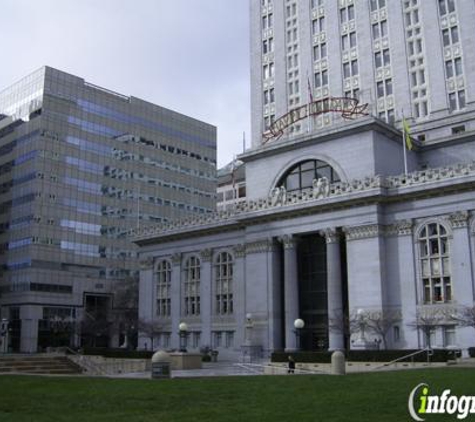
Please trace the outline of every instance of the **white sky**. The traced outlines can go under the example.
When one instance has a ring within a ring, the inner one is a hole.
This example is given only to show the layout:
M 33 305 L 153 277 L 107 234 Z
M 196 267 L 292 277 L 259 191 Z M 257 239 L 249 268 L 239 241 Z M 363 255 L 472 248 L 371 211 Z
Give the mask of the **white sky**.
M 0 71 L 0 90 L 45 64 L 84 78 L 88 82 L 128 95 L 132 95 L 215 125 L 218 129 L 218 167 L 223 166 L 242 150 L 243 130 L 250 145 L 249 42 L 249 7 L 247 0 L 0 0 L 0 36 L 2 47 Z

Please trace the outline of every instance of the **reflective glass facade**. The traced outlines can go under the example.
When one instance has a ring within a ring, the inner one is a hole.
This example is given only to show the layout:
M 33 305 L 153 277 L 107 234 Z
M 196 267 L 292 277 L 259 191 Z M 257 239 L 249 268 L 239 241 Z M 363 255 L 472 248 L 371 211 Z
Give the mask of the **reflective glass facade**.
M 7 309 L 20 306 L 20 317 L 31 338 L 22 337 L 21 346 L 22 351 L 36 351 L 37 325 L 43 318 L 42 303 L 78 309 L 74 314 L 80 320 L 86 294 L 111 295 L 116 280 L 138 274 L 138 263 L 135 246 L 128 240 L 127 234 L 131 228 L 214 211 L 216 202 L 216 127 L 133 97 L 128 97 L 88 83 L 82 79 L 51 68 L 45 67 L 0 92 L 0 238 L 1 258 L 0 301 L 3 316 L 9 317 Z

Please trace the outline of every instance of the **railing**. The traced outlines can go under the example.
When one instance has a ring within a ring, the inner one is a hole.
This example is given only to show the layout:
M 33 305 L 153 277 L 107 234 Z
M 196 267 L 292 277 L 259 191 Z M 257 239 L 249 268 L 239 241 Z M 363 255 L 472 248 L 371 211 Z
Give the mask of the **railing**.
M 72 361 L 80 366 L 88 372 L 95 375 L 109 375 L 108 371 L 101 365 L 95 362 L 89 357 L 79 353 L 76 351 L 68 347 L 64 347 L 60 349 L 62 349 L 66 355 L 69 353 L 77 357 L 77 361 L 72 359 Z
M 430 360 L 430 356 L 432 356 L 433 352 L 431 348 L 425 348 L 407 355 L 401 357 L 389 362 L 379 366 L 372 368 L 372 370 L 375 370 L 380 369 L 384 367 L 387 367 L 405 359 L 409 358 L 413 358 L 415 356 L 423 353 L 427 353 L 427 361 L 429 364 Z M 412 362 L 414 362 L 413 359 Z

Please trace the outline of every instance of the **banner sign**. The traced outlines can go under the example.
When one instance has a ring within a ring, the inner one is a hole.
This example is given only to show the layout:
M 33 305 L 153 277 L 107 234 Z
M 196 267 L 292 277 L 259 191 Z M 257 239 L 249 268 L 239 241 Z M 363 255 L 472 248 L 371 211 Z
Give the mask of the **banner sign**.
M 263 133 L 264 143 L 274 139 L 280 138 L 283 134 L 285 129 L 293 124 L 310 116 L 316 116 L 331 112 L 341 113 L 341 116 L 345 119 L 352 119 L 359 115 L 368 115 L 367 111 L 368 103 L 363 104 L 359 104 L 359 100 L 355 98 L 341 97 L 329 97 L 327 98 L 315 101 L 292 110 L 277 120 L 272 123 L 267 131 Z

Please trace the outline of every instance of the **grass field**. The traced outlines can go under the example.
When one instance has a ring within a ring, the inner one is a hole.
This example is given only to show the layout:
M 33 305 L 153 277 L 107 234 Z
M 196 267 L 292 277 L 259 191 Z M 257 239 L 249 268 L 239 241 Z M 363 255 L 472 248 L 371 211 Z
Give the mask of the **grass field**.
M 418 384 L 424 382 L 429 384 L 433 393 L 439 394 L 448 387 L 455 395 L 475 395 L 475 370 L 455 368 L 435 369 L 377 373 L 354 374 L 341 377 L 327 376 L 257 376 L 190 379 L 150 380 L 16 376 L 0 376 L 0 422 L 113 421 L 117 422 L 148 421 L 160 422 L 173 421 L 204 421 L 209 422 L 244 421 L 248 422 L 275 421 L 411 421 L 407 408 L 409 392 Z M 426 421 L 458 420 L 454 415 L 427 415 Z

